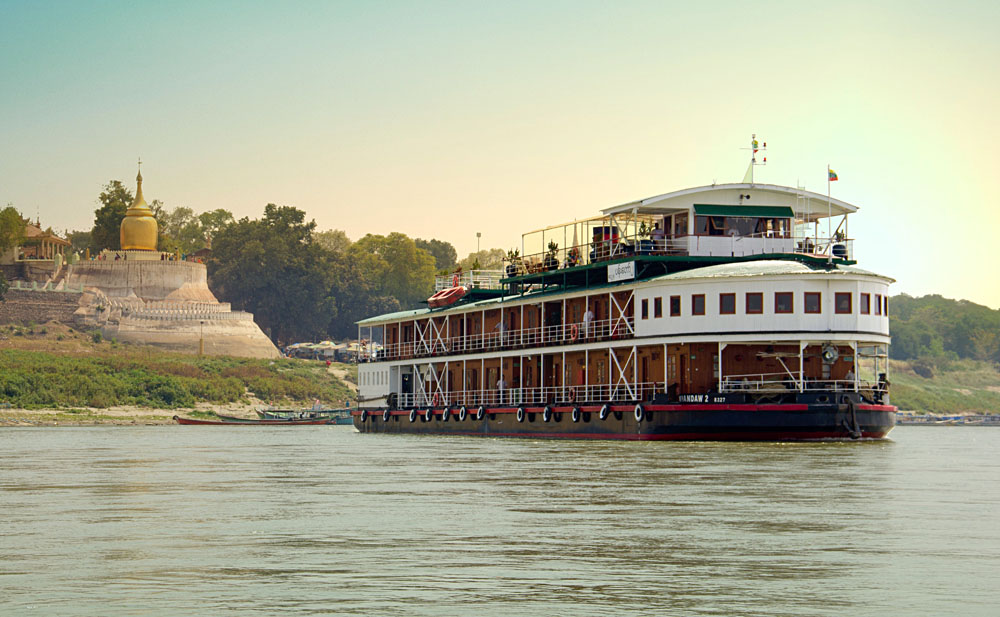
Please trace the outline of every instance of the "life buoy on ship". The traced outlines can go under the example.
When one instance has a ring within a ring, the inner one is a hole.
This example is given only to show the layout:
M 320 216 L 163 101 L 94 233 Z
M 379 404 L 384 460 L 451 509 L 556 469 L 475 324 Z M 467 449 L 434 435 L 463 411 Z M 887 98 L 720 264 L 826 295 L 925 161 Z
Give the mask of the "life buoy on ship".
M 432 398 L 432 404 L 435 408 L 439 405 L 440 401 L 440 395 L 437 393 L 435 393 Z
M 634 415 L 636 422 L 640 422 L 644 419 L 645 415 L 644 409 L 641 404 L 637 404 L 634 410 Z
M 433 409 L 429 408 L 425 411 L 424 418 L 424 420 L 428 422 L 432 420 L 433 418 Z
M 522 407 L 518 407 L 516 413 L 516 418 L 518 422 L 523 422 L 525 417 L 525 411 L 523 405 Z
M 542 418 L 544 422 L 550 422 L 552 415 L 552 410 L 551 406 L 546 405 L 543 410 Z
M 581 411 L 579 407 L 574 406 L 571 413 L 571 418 L 574 423 L 580 422 L 581 417 Z
M 576 402 L 576 400 L 577 396 L 575 388 L 571 388 L 568 397 L 568 402 L 572 404 Z
M 484 406 L 480 406 L 477 408 L 476 415 L 476 420 L 481 420 L 484 418 L 485 414 L 485 410 Z
M 608 416 L 610 412 L 610 408 L 608 404 L 604 404 L 601 408 L 599 414 L 599 418 L 604 421 Z
M 416 410 L 415 409 L 410 411 L 409 416 L 409 420 L 411 423 L 415 421 L 417 414 Z
M 366 421 L 368 417 L 368 413 L 367 410 L 362 410 L 360 417 L 361 423 L 367 422 Z
M 442 411 L 442 415 L 441 417 L 442 421 L 448 421 L 448 420 L 450 416 L 450 408 L 447 406 L 445 406 Z
M 576 342 L 579 337 L 579 328 L 578 324 L 573 323 L 570 329 L 570 338 L 571 342 Z
M 459 414 L 459 420 L 464 422 L 466 420 L 467 416 L 467 409 L 464 405 L 460 407 Z
M 389 409 L 385 409 L 382 416 L 383 421 L 388 422 L 390 419 L 391 414 Z

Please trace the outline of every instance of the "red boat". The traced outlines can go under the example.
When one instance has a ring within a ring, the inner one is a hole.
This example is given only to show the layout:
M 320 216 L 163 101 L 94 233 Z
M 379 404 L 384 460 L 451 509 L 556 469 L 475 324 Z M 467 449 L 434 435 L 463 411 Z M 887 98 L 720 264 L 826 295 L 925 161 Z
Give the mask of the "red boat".
M 322 425 L 336 423 L 328 418 L 318 419 L 294 419 L 279 421 L 270 421 L 254 420 L 250 419 L 237 421 L 233 420 L 206 420 L 187 418 L 183 418 L 175 415 L 173 418 L 178 424 L 185 425 L 245 426 L 251 425 L 260 426 L 314 425 Z

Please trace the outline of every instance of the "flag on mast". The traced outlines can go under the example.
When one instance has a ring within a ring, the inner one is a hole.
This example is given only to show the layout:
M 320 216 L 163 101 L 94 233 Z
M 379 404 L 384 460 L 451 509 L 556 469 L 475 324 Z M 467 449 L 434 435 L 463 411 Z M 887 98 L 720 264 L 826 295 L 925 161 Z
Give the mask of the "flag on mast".
M 828 167 L 828 180 L 832 182 L 833 181 L 838 181 L 838 176 L 836 172 Z

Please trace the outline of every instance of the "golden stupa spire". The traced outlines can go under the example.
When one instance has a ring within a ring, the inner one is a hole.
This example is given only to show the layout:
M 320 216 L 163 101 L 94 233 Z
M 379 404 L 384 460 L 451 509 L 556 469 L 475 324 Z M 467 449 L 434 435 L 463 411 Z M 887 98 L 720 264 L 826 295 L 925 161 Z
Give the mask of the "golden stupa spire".
M 131 206 L 132 209 L 137 208 L 144 208 L 149 209 L 144 199 L 142 191 L 142 185 L 141 166 L 142 162 L 140 157 L 138 160 L 138 168 L 139 170 L 136 178 L 137 184 L 137 188 L 134 200 Z
M 157 243 L 158 227 L 151 210 L 145 201 L 142 192 L 141 157 L 138 162 L 139 172 L 136 177 L 137 187 L 133 203 L 128 209 L 120 227 L 120 240 L 121 248 L 125 250 L 156 250 Z

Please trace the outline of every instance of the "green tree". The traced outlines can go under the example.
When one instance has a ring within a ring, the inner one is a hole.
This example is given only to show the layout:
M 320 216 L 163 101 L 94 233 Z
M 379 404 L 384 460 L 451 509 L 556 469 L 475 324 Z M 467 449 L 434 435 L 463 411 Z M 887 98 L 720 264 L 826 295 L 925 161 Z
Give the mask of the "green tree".
M 327 330 L 334 307 L 330 294 L 332 278 L 329 254 L 313 241 L 314 222 L 305 223 L 305 213 L 292 207 L 267 204 L 262 219 L 254 220 L 244 218 L 221 229 L 213 242 L 213 254 L 208 264 L 211 287 L 220 299 L 231 302 L 234 307 L 252 312 L 260 325 L 271 332 L 272 339 L 281 345 L 298 340 L 311 339 L 321 335 Z
M 92 232 L 89 230 L 85 230 L 81 231 L 67 231 L 65 236 L 68 241 L 71 242 L 73 252 L 83 253 L 88 248 L 92 248 Z
M 0 211 L 0 256 L 8 251 L 23 244 L 24 240 L 25 221 L 21 215 L 11 204 Z
M 379 295 L 395 297 L 403 308 L 414 308 L 431 295 L 436 270 L 433 256 L 416 246 L 413 240 L 401 233 L 394 232 L 386 236 L 368 234 L 355 243 L 354 248 L 381 258 L 386 264 L 384 271 L 381 275 Z
M 351 247 L 352 243 L 344 231 L 338 230 L 328 230 L 314 234 L 315 241 L 328 251 L 335 253 L 345 253 Z
M 92 246 L 96 250 L 106 249 L 117 250 L 121 249 L 120 240 L 120 226 L 127 210 L 133 200 L 133 193 L 119 180 L 112 180 L 106 185 L 99 197 L 99 202 L 103 205 L 95 211 L 95 220 L 91 235 Z
M 204 212 L 198 215 L 198 220 L 201 226 L 202 233 L 205 239 L 209 240 L 213 238 L 222 230 L 235 222 L 233 214 L 227 210 L 219 208 L 214 210 Z
M 465 270 L 479 269 L 488 270 L 499 270 L 503 269 L 503 261 L 507 253 L 502 249 L 494 248 L 471 253 L 465 258 L 460 261 L 458 265 Z M 474 265 L 478 262 L 478 266 Z
M 449 271 L 455 268 L 457 261 L 457 252 L 453 245 L 448 242 L 435 239 L 427 240 L 417 238 L 414 241 L 415 245 L 431 254 L 435 260 L 435 266 L 438 271 Z

